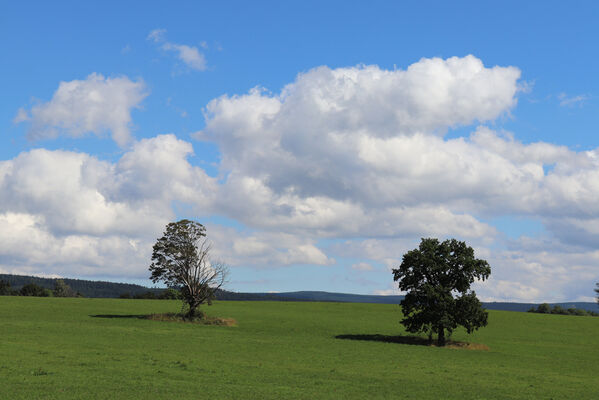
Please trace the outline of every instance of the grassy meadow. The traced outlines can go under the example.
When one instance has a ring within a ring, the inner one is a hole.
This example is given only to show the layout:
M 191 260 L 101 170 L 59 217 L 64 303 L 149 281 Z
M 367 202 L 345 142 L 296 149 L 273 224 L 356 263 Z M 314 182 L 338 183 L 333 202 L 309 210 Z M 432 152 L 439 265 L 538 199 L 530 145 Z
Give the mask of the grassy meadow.
M 236 319 L 237 327 L 209 326 L 139 319 L 137 315 L 180 311 L 181 303 L 177 301 L 12 297 L 0 297 L 0 399 L 7 399 L 229 399 L 506 399 L 599 399 L 599 318 L 490 311 L 489 326 L 471 335 L 456 331 L 451 339 L 487 345 L 490 350 L 466 350 L 397 343 L 396 335 L 406 335 L 400 324 L 400 308 L 396 305 L 333 303 L 262 302 L 218 302 L 204 309 L 210 315 Z M 339 339 L 339 335 L 358 335 L 365 340 Z

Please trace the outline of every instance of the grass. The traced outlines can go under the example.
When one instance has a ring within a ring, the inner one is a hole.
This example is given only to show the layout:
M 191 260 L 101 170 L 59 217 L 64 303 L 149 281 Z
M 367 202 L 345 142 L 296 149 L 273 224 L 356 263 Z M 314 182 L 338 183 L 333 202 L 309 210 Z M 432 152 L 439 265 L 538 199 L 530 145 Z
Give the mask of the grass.
M 488 346 L 488 350 L 479 351 L 418 345 L 419 341 L 410 342 L 398 321 L 401 317 L 399 306 L 368 304 L 270 302 L 218 302 L 204 309 L 209 316 L 234 319 L 237 326 L 205 325 L 156 321 L 137 316 L 172 313 L 181 309 L 178 301 L 0 297 L 0 399 L 95 399 L 136 398 L 291 399 L 428 399 L 597 399 L 599 390 L 599 318 L 490 311 L 489 326 L 470 336 L 458 330 L 451 340 Z

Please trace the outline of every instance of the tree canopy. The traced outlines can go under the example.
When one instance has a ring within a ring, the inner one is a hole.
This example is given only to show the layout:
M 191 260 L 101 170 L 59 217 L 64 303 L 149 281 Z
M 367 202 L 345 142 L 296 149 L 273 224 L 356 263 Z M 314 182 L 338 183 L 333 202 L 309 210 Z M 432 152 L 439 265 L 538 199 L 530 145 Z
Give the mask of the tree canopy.
M 0 280 L 0 295 L 8 295 L 12 294 L 11 286 L 9 282 L 8 281 Z
M 401 265 L 393 271 L 394 281 L 399 281 L 399 289 L 407 293 L 401 304 L 404 317 L 401 322 L 410 333 L 426 332 L 431 336 L 437 333 L 439 346 L 446 344 L 445 332 L 451 333 L 459 325 L 464 326 L 468 333 L 487 325 L 488 314 L 470 287 L 474 280 L 486 280 L 492 271 L 489 265 L 485 260 L 475 258 L 473 249 L 464 242 L 452 239 L 441 242 L 434 238 L 423 238 L 418 248 L 404 254 Z
M 54 286 L 53 293 L 54 297 L 77 297 L 77 293 L 68 285 L 62 279 L 58 279 L 54 282 Z
M 204 226 L 197 222 L 184 219 L 177 222 L 169 223 L 162 237 L 158 239 L 153 247 L 152 262 L 149 268 L 151 272 L 151 280 L 155 283 L 161 281 L 169 287 L 181 287 L 181 297 L 188 307 L 187 317 L 193 318 L 196 314 L 196 309 L 203 303 L 211 304 L 217 290 L 224 285 L 227 277 L 228 270 L 225 264 L 213 261 L 210 255 L 211 247 L 206 238 L 206 230 Z
M 46 289 L 34 283 L 30 283 L 26 285 L 25 285 L 20 289 L 19 294 L 22 296 L 49 297 L 52 292 L 48 289 Z

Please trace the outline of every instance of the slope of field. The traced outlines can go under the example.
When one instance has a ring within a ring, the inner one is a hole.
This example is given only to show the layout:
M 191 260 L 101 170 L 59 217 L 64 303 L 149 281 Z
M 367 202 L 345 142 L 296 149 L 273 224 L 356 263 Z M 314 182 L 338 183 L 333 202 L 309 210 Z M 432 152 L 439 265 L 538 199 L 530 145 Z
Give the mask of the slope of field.
M 396 343 L 403 342 L 399 307 L 395 305 L 299 302 L 219 302 L 207 308 L 208 314 L 237 319 L 237 327 L 205 326 L 138 319 L 138 315 L 157 312 L 176 311 L 181 307 L 178 301 L 0 297 L 0 399 L 113 399 L 117 398 L 238 399 L 363 399 L 368 398 L 443 399 L 597 399 L 599 391 L 599 318 L 491 311 L 489 326 L 470 336 L 461 331 L 454 334 L 453 339 L 485 344 L 490 350 L 461 350 Z M 336 336 L 360 338 L 364 340 L 340 339 Z

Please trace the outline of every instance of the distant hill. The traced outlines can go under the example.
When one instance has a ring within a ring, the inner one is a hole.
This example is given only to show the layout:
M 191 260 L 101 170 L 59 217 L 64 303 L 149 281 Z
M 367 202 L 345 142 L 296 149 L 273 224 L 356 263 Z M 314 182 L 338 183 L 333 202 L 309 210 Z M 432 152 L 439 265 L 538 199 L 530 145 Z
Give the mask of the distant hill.
M 297 300 L 310 301 L 344 302 L 361 303 L 395 304 L 398 304 L 402 300 L 404 296 L 361 295 L 357 294 L 334 293 L 318 291 L 299 291 L 297 292 L 268 293 L 268 294 L 281 298 L 293 298 Z M 261 295 L 266 295 L 267 293 L 259 293 Z
M 399 304 L 404 296 L 396 295 L 387 296 L 381 295 L 365 295 L 327 292 L 321 291 L 306 291 L 271 293 L 248 293 L 219 290 L 216 297 L 219 300 L 268 301 L 308 301 L 395 304 Z M 164 290 L 159 288 L 150 288 L 134 284 L 72 279 L 65 278 L 64 280 L 74 291 L 79 292 L 85 297 L 110 298 L 116 298 L 125 293 L 129 293 L 132 297 L 149 291 L 158 294 Z M 19 289 L 26 284 L 33 283 L 52 290 L 56 279 L 18 275 L 0 274 L 0 280 L 8 281 L 13 289 Z M 492 302 L 482 303 L 487 309 L 494 310 L 517 311 L 524 312 L 539 305 L 530 303 Z M 598 312 L 599 308 L 597 304 L 592 302 L 567 302 L 563 303 L 550 303 L 551 306 L 558 305 L 566 309 L 573 307 Z
M 81 293 L 84 297 L 107 298 L 115 298 L 124 293 L 128 293 L 133 296 L 151 291 L 159 294 L 164 289 L 158 289 L 148 288 L 140 285 L 123 283 L 119 283 L 103 281 L 95 281 L 64 278 L 63 281 L 75 291 Z M 26 284 L 33 283 L 45 288 L 53 289 L 56 279 L 52 278 L 46 278 L 30 276 L 18 275 L 0 274 L 0 280 L 8 281 L 13 289 L 19 289 Z
M 60 278 L 75 291 L 81 293 L 84 297 L 95 298 L 117 298 L 126 293 L 132 297 L 149 292 L 159 294 L 166 289 L 156 288 L 150 288 L 135 284 L 120 283 L 104 281 L 96 281 L 64 278 Z M 12 288 L 18 290 L 25 285 L 32 283 L 48 289 L 53 289 L 55 284 L 56 278 L 48 278 L 20 275 L 0 274 L 0 280 L 8 281 Z M 282 298 L 275 295 L 267 293 L 262 294 L 258 293 L 240 293 L 218 290 L 216 297 L 220 300 L 257 300 L 288 301 L 301 300 L 290 297 Z
M 298 292 L 283 292 L 270 294 L 284 298 L 292 298 L 305 301 L 321 301 L 344 302 L 391 304 L 399 304 L 404 296 L 396 295 L 384 296 L 386 295 L 364 295 L 324 292 L 320 291 L 300 291 Z M 494 302 L 483 302 L 484 307 L 491 310 L 518 311 L 525 312 L 533 307 L 537 308 L 538 304 L 532 303 Z M 558 305 L 565 309 L 572 308 L 580 308 L 585 310 L 599 312 L 599 306 L 593 302 L 563 302 L 561 303 L 550 303 L 551 306 Z M 265 293 L 260 294 L 265 296 Z

